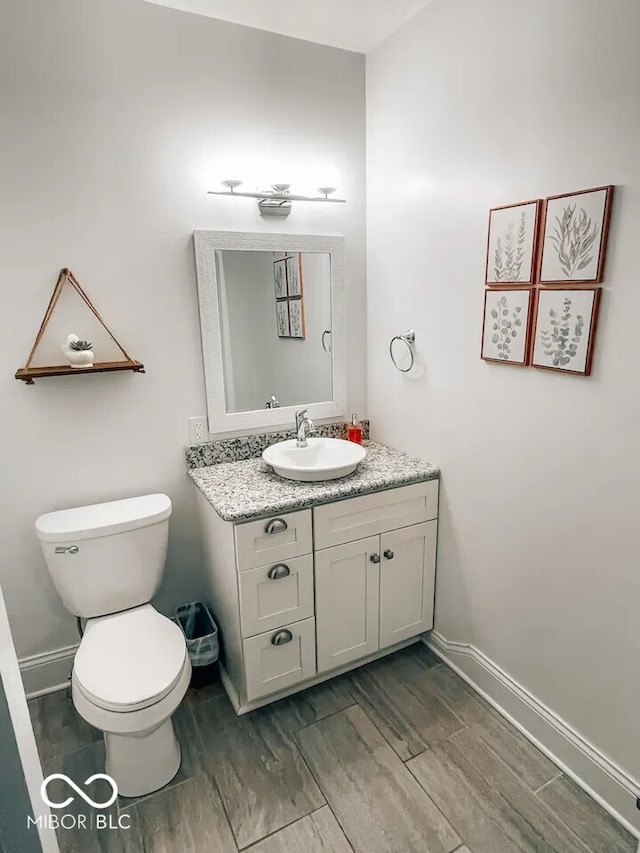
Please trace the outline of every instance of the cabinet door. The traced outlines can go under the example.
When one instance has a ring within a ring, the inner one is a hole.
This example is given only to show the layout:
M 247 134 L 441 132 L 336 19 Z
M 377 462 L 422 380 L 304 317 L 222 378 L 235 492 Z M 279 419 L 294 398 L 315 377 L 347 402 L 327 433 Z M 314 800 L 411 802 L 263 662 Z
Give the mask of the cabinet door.
M 341 666 L 375 652 L 378 648 L 379 574 L 380 563 L 373 560 L 380 558 L 380 537 L 375 536 L 316 552 L 315 558 L 317 659 L 319 673 Z
M 430 521 L 386 533 L 381 536 L 380 591 L 380 649 L 417 635 L 432 628 L 433 622 L 437 521 Z

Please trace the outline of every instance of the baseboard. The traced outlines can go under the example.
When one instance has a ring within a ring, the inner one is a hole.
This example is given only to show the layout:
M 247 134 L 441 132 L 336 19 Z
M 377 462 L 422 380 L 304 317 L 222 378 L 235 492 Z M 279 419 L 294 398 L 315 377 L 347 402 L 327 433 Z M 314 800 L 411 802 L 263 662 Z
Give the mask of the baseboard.
M 28 699 L 67 688 L 69 684 L 73 661 L 78 645 L 73 645 L 53 651 L 24 658 L 19 661 L 24 689 Z
M 635 836 L 640 838 L 640 821 L 635 799 L 640 791 L 640 784 L 565 721 L 505 672 L 473 645 L 448 641 L 435 630 L 423 636 L 423 642 L 455 671 L 526 737 L 618 821 Z

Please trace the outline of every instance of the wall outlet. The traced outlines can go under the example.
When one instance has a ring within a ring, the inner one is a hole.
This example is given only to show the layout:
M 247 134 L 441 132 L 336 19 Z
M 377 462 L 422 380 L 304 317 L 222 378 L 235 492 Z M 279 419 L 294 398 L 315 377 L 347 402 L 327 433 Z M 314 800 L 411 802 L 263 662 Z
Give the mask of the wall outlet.
M 189 437 L 189 444 L 195 444 L 202 443 L 207 441 L 208 436 L 207 419 L 203 416 L 199 416 L 197 417 L 192 417 L 188 419 Z

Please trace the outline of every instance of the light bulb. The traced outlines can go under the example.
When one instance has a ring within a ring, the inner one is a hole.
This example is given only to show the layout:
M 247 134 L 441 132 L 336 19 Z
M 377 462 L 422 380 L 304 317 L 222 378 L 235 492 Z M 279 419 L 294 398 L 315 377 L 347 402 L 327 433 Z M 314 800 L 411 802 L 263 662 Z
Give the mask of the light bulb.
M 313 185 L 319 193 L 326 198 L 337 190 L 340 185 L 340 176 L 336 167 L 331 164 L 319 164 L 313 168 L 313 174 L 314 180 Z

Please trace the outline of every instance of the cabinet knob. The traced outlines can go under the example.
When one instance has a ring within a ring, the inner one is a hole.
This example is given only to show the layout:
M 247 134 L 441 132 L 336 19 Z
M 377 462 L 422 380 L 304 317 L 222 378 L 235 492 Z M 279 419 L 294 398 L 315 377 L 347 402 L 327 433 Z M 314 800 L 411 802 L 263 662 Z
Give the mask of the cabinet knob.
M 289 567 L 283 563 L 274 565 L 269 571 L 268 574 L 269 579 L 275 580 L 287 577 L 291 574 Z
M 393 559 L 394 557 L 394 552 L 389 549 L 385 549 L 383 553 L 385 558 L 389 560 Z
M 379 563 L 380 561 L 380 555 L 375 553 L 370 555 L 370 561 L 373 563 Z
M 268 522 L 265 528 L 265 533 L 270 534 L 278 533 L 287 530 L 288 526 L 286 521 L 281 518 L 277 518 Z
M 276 646 L 286 644 L 290 642 L 293 638 L 292 632 L 286 629 L 280 631 L 273 635 L 271 639 L 271 643 Z

